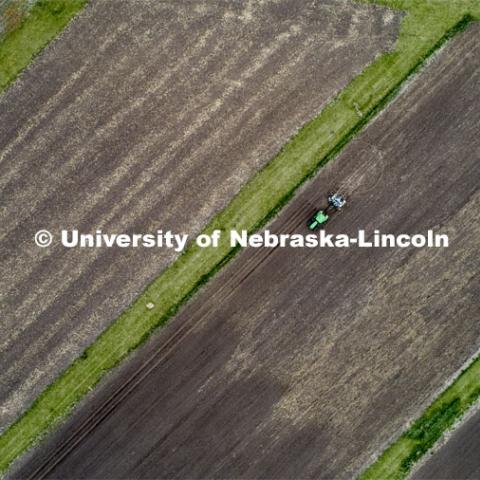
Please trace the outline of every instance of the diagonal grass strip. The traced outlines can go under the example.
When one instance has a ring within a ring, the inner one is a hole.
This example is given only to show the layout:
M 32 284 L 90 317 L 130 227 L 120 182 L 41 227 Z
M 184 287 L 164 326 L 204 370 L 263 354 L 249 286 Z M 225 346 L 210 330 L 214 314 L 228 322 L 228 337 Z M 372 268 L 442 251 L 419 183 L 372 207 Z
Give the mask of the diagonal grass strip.
M 9 32 L 0 44 L 0 92 L 6 89 L 17 77 L 20 73 L 45 46 L 62 31 L 72 18 L 84 7 L 88 0 L 39 0 L 28 12 L 25 18 L 18 27 Z
M 379 458 L 376 462 L 372 465 L 361 475 L 359 480 L 400 480 L 406 477 L 413 466 L 435 443 L 468 409 L 480 396 L 480 357 L 477 357 L 460 375 L 450 387 L 442 393 L 399 439 L 392 444 Z

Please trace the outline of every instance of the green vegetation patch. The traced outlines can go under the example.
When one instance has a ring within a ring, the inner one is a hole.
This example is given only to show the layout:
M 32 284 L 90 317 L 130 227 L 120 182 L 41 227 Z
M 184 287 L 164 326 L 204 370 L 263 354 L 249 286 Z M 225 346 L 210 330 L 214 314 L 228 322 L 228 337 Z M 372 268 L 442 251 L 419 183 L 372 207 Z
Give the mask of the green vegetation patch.
M 436 399 L 413 425 L 379 457 L 380 458 L 360 476 L 360 480 L 399 480 L 405 478 L 413 466 L 457 420 L 461 418 L 468 409 L 480 396 L 480 357 L 477 357 L 469 367 L 463 371 L 453 384 Z
M 38 0 L 17 27 L 10 31 L 0 43 L 0 92 L 6 89 L 17 77 L 20 73 L 31 61 L 33 57 L 37 54 L 54 38 L 61 32 L 68 23 L 84 6 L 88 0 Z
M 297 188 L 340 151 L 349 141 L 398 91 L 403 82 L 423 64 L 424 60 L 469 21 L 466 10 L 435 7 L 411 10 L 403 19 L 401 33 L 394 52 L 382 55 L 350 83 L 315 119 L 311 121 L 257 174 L 241 190 L 228 206 L 211 221 L 203 233 L 211 233 L 214 229 L 254 231 L 266 223 L 292 196 Z M 172 316 L 187 299 L 236 253 L 228 243 L 228 235 L 224 235 L 217 249 L 202 249 L 193 244 L 147 288 L 145 292 L 53 383 L 41 394 L 27 412 L 0 436 L 0 471 L 5 471 L 14 459 L 34 443 L 60 420 L 65 417 L 77 402 L 94 387 L 104 374 L 147 338 L 150 333 Z M 151 309 L 146 308 L 149 303 L 155 306 Z

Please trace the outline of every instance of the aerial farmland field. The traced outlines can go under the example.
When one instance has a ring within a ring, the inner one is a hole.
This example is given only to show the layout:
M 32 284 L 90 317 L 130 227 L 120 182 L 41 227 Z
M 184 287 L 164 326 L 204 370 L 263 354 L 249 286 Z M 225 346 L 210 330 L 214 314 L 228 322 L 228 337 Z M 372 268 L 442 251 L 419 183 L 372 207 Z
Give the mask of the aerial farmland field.
M 305 187 L 268 228 L 281 233 L 302 232 L 310 210 L 323 199 L 332 183 L 346 193 L 354 206 L 335 218 L 329 229 L 331 233 L 349 232 L 358 224 L 395 233 L 440 229 L 449 232 L 450 245 L 447 251 L 290 249 L 246 249 L 127 364 L 102 385 L 95 398 L 83 405 L 75 416 L 21 468 L 19 478 L 33 472 L 39 478 L 150 478 L 160 471 L 165 478 L 350 478 L 358 474 L 384 446 L 427 406 L 455 372 L 480 347 L 479 304 L 473 301 L 480 293 L 475 279 L 479 268 L 478 221 L 480 166 L 478 162 L 479 147 L 474 133 L 480 123 L 475 94 L 479 79 L 480 28 L 475 24 L 453 40 L 379 117 Z
M 168 250 L 67 251 L 59 246 L 41 252 L 30 239 L 42 227 L 55 233 L 66 227 L 86 230 L 143 231 L 160 229 L 194 233 L 201 230 L 214 213 L 223 207 L 256 170 L 263 166 L 305 122 L 317 114 L 324 105 L 378 54 L 394 44 L 400 15 L 379 7 L 330 2 L 301 10 L 296 2 L 268 3 L 263 7 L 216 2 L 121 2 L 93 1 L 58 40 L 47 49 L 0 100 L 1 196 L 2 313 L 0 423 L 3 429 L 16 418 L 54 378 L 90 344 L 174 258 L 175 253 Z
M 410 474 L 415 478 L 471 478 L 480 467 L 469 441 L 475 433 L 480 387 L 480 289 L 479 285 L 480 129 L 480 5 L 474 0 L 266 0 L 262 1 L 6 0 L 0 3 L 0 277 L 0 470 L 8 478 L 106 479 L 315 478 L 403 479 Z M 289 246 L 264 245 L 260 239 L 280 236 Z M 227 239 L 239 235 L 252 241 L 245 249 Z

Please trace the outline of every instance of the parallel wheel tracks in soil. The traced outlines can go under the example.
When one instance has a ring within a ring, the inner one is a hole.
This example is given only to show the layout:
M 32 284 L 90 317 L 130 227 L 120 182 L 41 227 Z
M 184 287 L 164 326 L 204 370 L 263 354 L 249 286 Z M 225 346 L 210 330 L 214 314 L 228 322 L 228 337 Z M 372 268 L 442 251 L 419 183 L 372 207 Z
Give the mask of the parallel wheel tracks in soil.
M 157 350 L 93 412 L 89 415 L 69 437 L 47 458 L 45 462 L 34 471 L 29 478 L 37 480 L 44 478 L 78 445 L 84 438 L 107 418 L 123 400 L 129 396 L 134 390 L 157 366 L 161 364 L 192 330 L 209 314 L 212 307 L 207 303 L 205 308 L 201 308 L 170 336 L 162 346 Z M 211 298 L 221 298 L 223 302 L 230 297 L 238 286 L 247 278 L 275 252 L 278 247 L 268 248 L 252 249 L 248 251 L 249 258 L 242 264 L 235 274 L 229 277 Z M 290 234 L 305 224 L 304 207 L 313 208 L 311 202 L 306 202 L 302 207 L 294 210 L 281 225 L 274 228 Z M 319 196 L 313 200 L 318 203 L 323 196 Z

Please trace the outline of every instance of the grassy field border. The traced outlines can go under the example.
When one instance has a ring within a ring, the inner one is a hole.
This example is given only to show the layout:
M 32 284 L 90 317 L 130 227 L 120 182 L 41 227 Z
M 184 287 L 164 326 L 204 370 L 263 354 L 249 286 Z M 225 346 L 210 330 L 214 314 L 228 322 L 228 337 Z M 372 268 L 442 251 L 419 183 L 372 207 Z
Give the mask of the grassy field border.
M 422 8 L 414 8 L 404 17 L 399 39 L 393 52 L 382 55 L 359 75 L 314 119 L 306 124 L 283 148 L 275 157 L 242 188 L 229 205 L 212 220 L 203 232 L 210 233 L 217 228 L 223 231 L 232 229 L 254 231 L 266 223 L 288 202 L 300 185 L 317 172 L 319 168 L 335 156 L 395 95 L 403 83 L 424 64 L 425 60 L 471 20 L 467 9 L 431 8 L 421 4 Z M 218 249 L 201 249 L 192 243 L 183 254 L 157 278 L 123 314 L 102 333 L 94 343 L 43 392 L 26 412 L 0 436 L 0 471 L 5 471 L 18 456 L 37 441 L 57 423 L 68 414 L 75 404 L 95 386 L 105 373 L 115 366 L 132 350 L 138 347 L 154 329 L 163 324 L 210 278 L 236 254 L 227 242 L 221 242 Z M 149 302 L 155 305 L 150 311 L 146 306 Z
M 416 462 L 455 424 L 480 397 L 480 356 L 477 356 L 468 367 L 463 370 L 457 378 L 424 412 L 398 439 L 387 448 L 377 460 L 360 475 L 359 480 L 401 480 L 407 476 Z
M 38 0 L 28 11 L 25 17 L 18 27 L 6 34 L 0 42 L 0 93 L 6 90 L 9 86 L 30 63 L 35 56 L 53 39 L 58 36 L 72 19 L 76 15 L 81 11 L 89 0 Z

